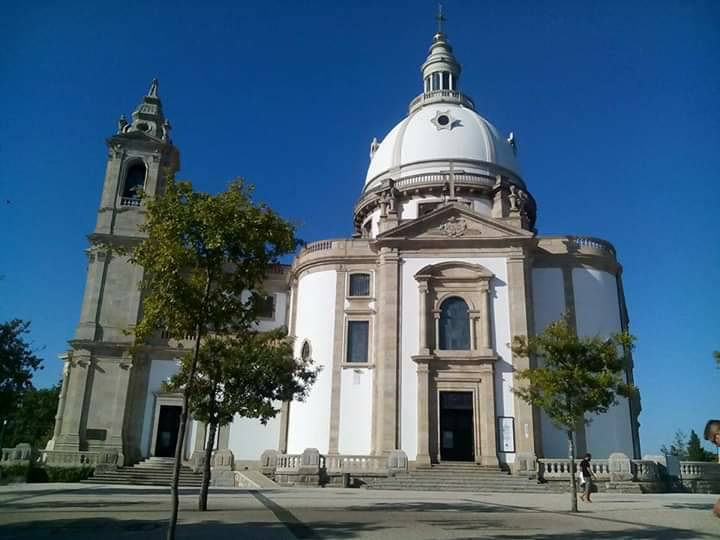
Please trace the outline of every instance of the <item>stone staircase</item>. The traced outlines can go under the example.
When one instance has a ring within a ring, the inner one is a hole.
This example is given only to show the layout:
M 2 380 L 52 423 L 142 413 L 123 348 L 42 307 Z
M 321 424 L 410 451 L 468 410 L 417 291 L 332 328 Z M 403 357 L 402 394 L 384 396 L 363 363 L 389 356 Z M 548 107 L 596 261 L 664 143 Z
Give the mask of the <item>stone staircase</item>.
M 83 483 L 100 484 L 131 485 L 162 486 L 170 486 L 173 474 L 174 458 L 151 457 L 131 467 L 122 467 L 111 471 L 97 472 Z M 188 466 L 181 466 L 179 486 L 184 487 L 201 487 L 202 473 L 194 473 Z
M 542 493 L 555 492 L 557 487 L 546 484 L 538 484 L 536 480 L 532 480 L 523 477 L 511 475 L 497 467 L 480 466 L 474 463 L 456 462 L 436 464 L 429 468 L 422 468 L 392 477 L 378 479 L 367 485 L 368 489 L 435 491 L 449 491 L 495 493 L 510 493 L 514 492 L 535 493 Z

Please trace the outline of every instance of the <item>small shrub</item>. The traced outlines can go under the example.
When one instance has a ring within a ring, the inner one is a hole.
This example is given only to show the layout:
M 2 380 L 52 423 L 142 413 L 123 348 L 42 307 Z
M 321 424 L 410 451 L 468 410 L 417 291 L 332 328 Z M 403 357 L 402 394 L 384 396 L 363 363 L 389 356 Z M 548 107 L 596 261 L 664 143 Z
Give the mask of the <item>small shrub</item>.
M 79 482 L 88 478 L 92 475 L 94 468 L 92 467 L 45 467 L 44 470 L 46 474 L 48 482 L 66 482 L 68 483 Z
M 2 483 L 11 483 L 26 482 L 29 475 L 30 468 L 29 465 L 17 464 L 5 465 L 0 467 L 2 480 Z

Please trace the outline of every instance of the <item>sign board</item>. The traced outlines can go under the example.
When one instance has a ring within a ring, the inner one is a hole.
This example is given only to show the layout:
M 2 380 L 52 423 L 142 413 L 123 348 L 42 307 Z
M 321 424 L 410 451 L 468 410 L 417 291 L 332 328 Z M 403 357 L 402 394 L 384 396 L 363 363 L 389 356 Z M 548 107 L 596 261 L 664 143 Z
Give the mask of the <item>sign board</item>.
M 516 451 L 515 446 L 514 417 L 506 417 L 498 417 L 498 437 L 499 451 L 506 453 L 513 453 Z

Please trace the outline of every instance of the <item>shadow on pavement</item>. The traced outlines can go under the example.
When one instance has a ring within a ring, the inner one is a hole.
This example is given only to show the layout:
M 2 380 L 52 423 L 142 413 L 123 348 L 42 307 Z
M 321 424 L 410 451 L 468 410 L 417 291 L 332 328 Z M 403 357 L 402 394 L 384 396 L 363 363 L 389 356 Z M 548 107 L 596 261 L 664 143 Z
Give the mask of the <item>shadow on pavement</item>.
M 391 527 L 355 522 L 315 522 L 304 531 L 298 530 L 292 531 L 283 524 L 252 521 L 241 523 L 227 523 L 216 521 L 204 521 L 189 523 L 178 523 L 177 540 L 194 539 L 231 540 L 288 540 L 292 539 L 303 540 L 335 539 L 340 540 L 357 538 L 368 532 L 387 529 Z M 87 540 L 98 538 L 132 538 L 132 540 L 156 540 L 164 537 L 167 520 L 119 520 L 107 518 L 46 520 L 18 523 L 0 527 L 0 539 L 36 540 L 59 539 Z
M 616 530 L 601 531 L 580 529 L 564 533 L 555 532 L 546 534 L 540 533 L 536 529 L 531 536 L 519 536 L 505 533 L 497 534 L 485 534 L 482 538 L 496 540 L 507 540 L 521 538 L 532 538 L 536 540 L 576 540 L 580 539 L 587 540 L 678 540 L 689 539 L 712 538 L 697 532 L 683 529 L 648 526 L 639 526 L 639 527 Z M 469 540 L 476 537 L 468 537 L 460 540 Z

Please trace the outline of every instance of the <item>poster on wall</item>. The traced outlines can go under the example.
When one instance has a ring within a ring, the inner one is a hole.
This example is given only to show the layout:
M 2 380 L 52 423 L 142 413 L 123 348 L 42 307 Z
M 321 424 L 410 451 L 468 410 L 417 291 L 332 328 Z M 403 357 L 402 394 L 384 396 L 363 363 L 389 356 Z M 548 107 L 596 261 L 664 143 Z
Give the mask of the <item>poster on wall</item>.
M 515 447 L 514 422 L 514 417 L 506 417 L 498 417 L 498 439 L 500 450 L 501 452 L 510 453 L 515 453 Z

